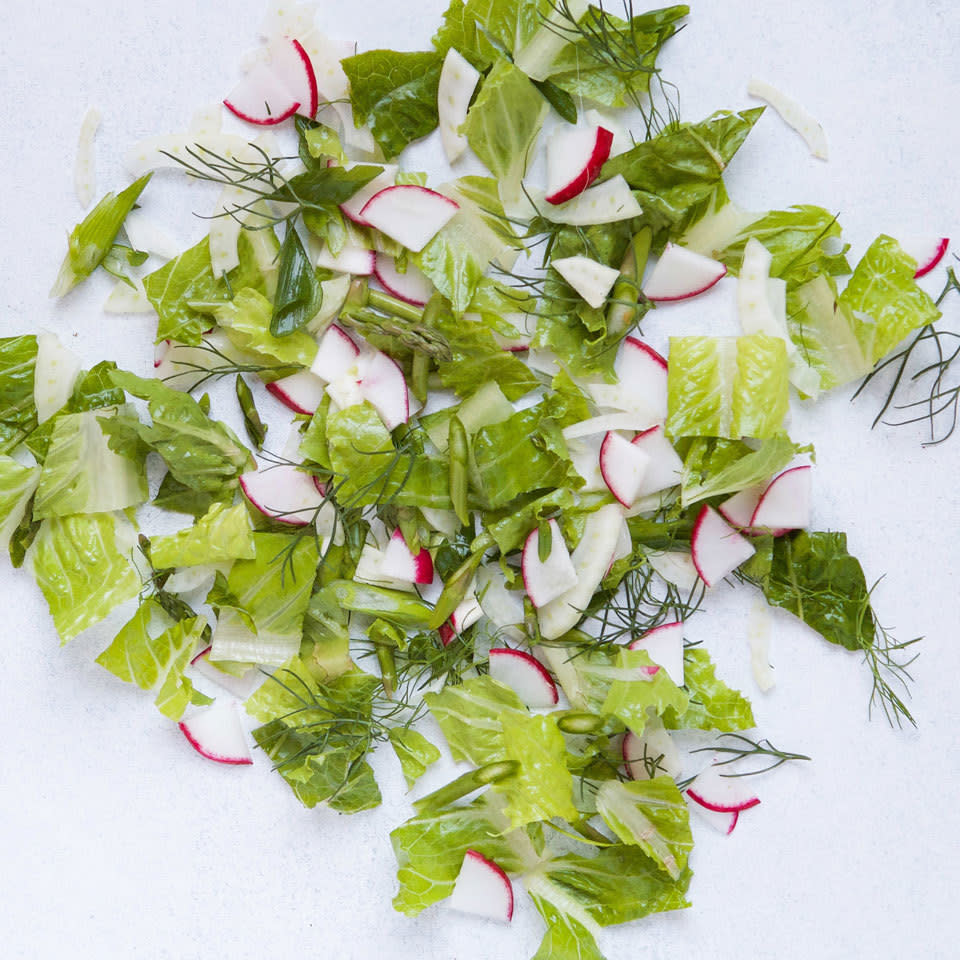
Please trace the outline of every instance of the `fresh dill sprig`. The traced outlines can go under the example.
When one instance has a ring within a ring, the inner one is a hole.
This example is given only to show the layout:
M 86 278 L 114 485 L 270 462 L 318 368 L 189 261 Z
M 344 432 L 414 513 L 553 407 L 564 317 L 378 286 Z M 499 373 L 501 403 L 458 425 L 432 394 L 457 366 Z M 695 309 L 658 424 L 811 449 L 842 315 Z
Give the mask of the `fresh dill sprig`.
M 214 344 L 206 340 L 192 349 L 208 353 L 222 362 L 209 367 L 189 360 L 170 360 L 171 365 L 184 368 L 182 370 L 164 377 L 163 382 L 168 383 L 182 377 L 203 374 L 191 387 L 191 391 L 214 379 L 245 373 L 264 373 L 279 377 L 294 373 L 303 369 L 301 364 L 278 364 L 272 365 L 240 362 L 231 358 Z
M 749 758 L 769 758 L 769 762 L 761 768 L 721 774 L 726 777 L 734 778 L 758 775 L 772 770 L 789 761 L 796 760 L 811 760 L 809 756 L 793 752 L 780 750 L 767 739 L 755 741 L 739 733 L 722 733 L 718 739 L 724 742 L 692 750 L 691 753 L 710 752 L 726 756 L 726 759 L 714 762 L 714 766 L 725 766 Z
M 960 356 L 960 333 L 929 324 L 918 331 L 906 346 L 880 363 L 864 378 L 851 399 L 855 400 L 881 374 L 892 371 L 893 378 L 883 402 L 871 425 L 903 426 L 927 422 L 930 438 L 922 443 L 924 447 L 941 444 L 951 437 L 955 431 L 960 413 L 960 380 L 950 384 L 947 379 L 955 362 Z M 935 303 L 939 307 L 951 292 L 960 292 L 960 285 L 954 267 L 948 267 L 945 285 Z M 911 386 L 927 379 L 927 396 L 918 400 L 906 400 Z M 898 420 L 883 419 L 890 410 L 905 411 L 907 416 Z

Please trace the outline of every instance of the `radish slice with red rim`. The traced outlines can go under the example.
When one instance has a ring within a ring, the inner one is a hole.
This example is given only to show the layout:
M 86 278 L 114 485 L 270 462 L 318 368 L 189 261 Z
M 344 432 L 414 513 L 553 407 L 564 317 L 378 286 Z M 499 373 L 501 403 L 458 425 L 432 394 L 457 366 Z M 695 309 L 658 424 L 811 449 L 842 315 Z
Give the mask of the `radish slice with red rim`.
M 567 126 L 556 129 L 547 146 L 547 202 L 556 205 L 567 202 L 583 192 L 595 179 L 609 156 L 613 138 L 612 132 L 601 126 Z
M 527 537 L 524 543 L 521 560 L 521 570 L 527 595 L 535 608 L 540 607 L 557 598 L 577 583 L 577 575 L 557 521 L 552 519 L 548 521 L 551 536 L 550 550 L 545 561 L 539 557 L 540 541 L 539 528 L 535 528 Z
M 262 64 L 258 64 L 242 79 L 223 102 L 226 107 L 240 119 L 258 125 L 275 125 L 281 123 L 293 115 L 300 106 L 300 102 L 293 99 L 280 80 L 269 68 Z
M 327 383 L 337 380 L 356 364 L 360 352 L 358 346 L 344 330 L 333 323 L 324 333 L 320 340 L 317 353 L 311 365 L 310 372 Z
M 643 287 L 643 293 L 650 301 L 665 302 L 687 299 L 702 293 L 714 286 L 728 271 L 724 264 L 675 244 L 668 243 Z
M 311 474 L 299 470 L 293 464 L 282 464 L 242 475 L 239 481 L 242 490 L 248 501 L 264 515 L 279 522 L 297 526 L 305 526 L 313 522 L 318 512 L 326 503 L 325 497 L 318 489 Z
M 512 689 L 530 709 L 548 708 L 557 704 L 559 699 L 556 685 L 545 668 L 532 656 L 522 651 L 508 648 L 492 648 L 489 655 L 489 672 L 491 677 Z
M 406 269 L 402 274 L 396 267 L 395 258 L 382 253 L 377 253 L 373 269 L 374 276 L 387 292 L 401 300 L 419 307 L 425 306 L 434 291 L 433 283 L 413 264 L 408 262 Z
M 684 686 L 684 666 L 683 621 L 675 621 L 654 627 L 630 643 L 629 649 L 633 650 L 642 649 L 646 651 L 653 662 L 663 667 L 673 682 L 679 687 Z
M 648 454 L 621 435 L 611 431 L 606 434 L 599 452 L 599 465 L 604 481 L 612 494 L 622 505 L 629 508 L 636 500 L 641 490 L 650 458 Z
M 283 404 L 295 413 L 312 416 L 321 403 L 324 393 L 324 382 L 309 371 L 301 371 L 267 384 L 266 389 Z
M 430 584 L 433 580 L 434 571 L 432 558 L 428 550 L 423 546 L 416 555 L 409 548 L 400 529 L 396 528 L 384 550 L 380 568 L 383 575 L 398 580 L 402 580 L 418 584 Z
M 178 724 L 181 731 L 196 751 L 208 759 L 227 765 L 252 765 L 252 758 L 243 728 L 233 702 L 215 703 Z
M 419 252 L 452 218 L 459 210 L 459 205 L 451 199 L 436 191 L 413 184 L 391 186 L 381 190 L 370 198 L 360 211 L 360 220 L 380 231 L 413 252 Z
M 774 531 L 777 535 L 789 530 L 806 528 L 810 525 L 812 469 L 808 464 L 786 470 L 773 478 L 759 499 L 756 508 L 750 521 L 750 526 L 759 531 Z
M 452 894 L 446 904 L 453 909 L 508 923 L 513 918 L 514 900 L 512 884 L 505 872 L 495 863 L 474 850 L 467 850 Z
M 755 553 L 754 547 L 743 537 L 727 524 L 719 514 L 709 506 L 704 505 L 695 522 L 691 538 L 691 556 L 701 578 L 707 586 L 713 586 L 738 567 Z
M 949 238 L 921 236 L 908 236 L 899 241 L 901 248 L 917 262 L 917 269 L 913 278 L 917 279 L 927 274 L 941 261 L 949 246 Z

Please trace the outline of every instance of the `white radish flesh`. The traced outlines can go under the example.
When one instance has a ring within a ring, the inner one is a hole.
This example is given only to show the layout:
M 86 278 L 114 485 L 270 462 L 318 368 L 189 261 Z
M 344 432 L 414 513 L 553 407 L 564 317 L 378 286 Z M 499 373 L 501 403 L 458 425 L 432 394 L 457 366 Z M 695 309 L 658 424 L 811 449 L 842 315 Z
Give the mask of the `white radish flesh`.
M 340 209 L 348 219 L 361 226 L 369 226 L 368 222 L 361 216 L 361 211 L 368 201 L 386 188 L 393 186 L 395 177 L 399 168 L 395 165 L 383 164 L 381 173 L 368 183 L 362 187 L 346 201 L 340 205 Z
M 299 101 L 293 99 L 280 80 L 269 68 L 262 64 L 258 64 L 241 80 L 227 98 L 223 101 L 225 106 L 240 119 L 259 125 L 276 125 L 291 117 L 301 105 Z
M 318 107 L 318 88 L 314 68 L 310 57 L 298 40 L 285 37 L 277 37 L 268 44 L 269 68 L 295 101 L 299 103 L 297 112 L 311 119 L 315 117 Z
M 388 293 L 410 304 L 421 307 L 425 305 L 432 295 L 434 288 L 430 280 L 412 263 L 408 262 L 405 271 L 401 273 L 396 267 L 394 257 L 381 253 L 377 253 L 373 270 L 374 276 Z
M 602 127 L 590 126 L 566 126 L 557 128 L 547 145 L 547 202 L 556 205 L 567 202 L 582 193 L 595 179 L 609 156 L 613 138 L 612 132 Z
M 689 797 L 706 809 L 719 813 L 728 813 L 741 812 L 757 805 L 761 802 L 744 778 L 724 775 L 731 772 L 723 766 L 713 763 L 698 775 L 686 790 Z
M 217 762 L 230 765 L 247 765 L 253 763 L 246 737 L 234 704 L 228 703 L 215 703 L 178 724 L 180 729 L 193 748 L 204 757 Z
M 320 404 L 324 394 L 324 382 L 308 370 L 296 373 L 267 384 L 266 389 L 282 403 L 295 413 L 313 416 Z
M 631 507 L 639 494 L 650 458 L 645 452 L 620 435 L 611 431 L 607 433 L 601 446 L 599 456 L 599 465 L 604 481 L 612 494 L 624 507 Z
M 252 505 L 266 516 L 283 523 L 300 526 L 311 524 L 319 510 L 325 506 L 325 496 L 318 488 L 311 475 L 300 470 L 291 464 L 282 464 L 242 475 L 239 482 L 244 494 Z
M 403 580 L 418 584 L 430 584 L 433 579 L 433 562 L 429 551 L 423 546 L 415 555 L 409 548 L 400 529 L 396 528 L 384 551 L 381 569 L 384 575 L 399 580 Z
M 750 522 L 751 527 L 758 530 L 784 532 L 788 530 L 801 529 L 810 526 L 812 468 L 807 465 L 788 469 L 774 478 L 761 496 Z
M 535 528 L 526 538 L 522 552 L 521 567 L 525 589 L 534 607 L 539 608 L 560 596 L 577 584 L 577 575 L 557 521 L 552 518 L 548 523 L 551 533 L 550 551 L 545 561 L 541 561 L 539 555 L 540 536 L 539 529 Z
M 652 301 L 665 302 L 687 299 L 702 293 L 714 286 L 727 272 L 727 267 L 717 261 L 672 243 L 668 243 L 643 287 L 643 294 Z
M 613 285 L 619 277 L 618 271 L 582 255 L 577 255 L 553 260 L 550 264 L 591 307 L 598 308 L 602 306 Z
M 503 870 L 492 861 L 473 850 L 467 850 L 452 894 L 446 904 L 453 909 L 508 923 L 512 919 L 514 904 L 512 884 Z
M 344 247 L 338 254 L 334 254 L 325 246 L 316 257 L 316 266 L 337 272 L 349 274 L 356 276 L 368 276 L 374 273 L 376 256 L 375 251 L 360 247 Z
M 927 274 L 938 264 L 945 254 L 949 245 L 949 238 L 942 238 L 923 236 L 908 236 L 898 241 L 902 249 L 917 262 L 917 269 L 913 277 L 919 278 Z
M 683 621 L 676 621 L 653 628 L 631 643 L 629 649 L 633 650 L 642 649 L 646 651 L 653 662 L 664 668 L 672 681 L 680 688 L 684 683 Z
M 492 648 L 489 657 L 489 672 L 491 677 L 512 689 L 530 709 L 548 708 L 557 704 L 559 699 L 556 685 L 544 667 L 532 656 L 522 651 L 505 648 Z
M 647 496 L 673 487 L 680 483 L 683 466 L 683 462 L 664 433 L 662 427 L 658 425 L 641 432 L 632 441 L 633 445 L 645 453 L 649 459 L 638 495 L 640 497 Z
M 392 430 L 409 419 L 410 414 L 408 390 L 404 375 L 398 364 L 386 354 L 378 351 L 364 365 L 359 383 L 360 393 L 377 411 L 388 430 Z
M 338 379 L 350 370 L 356 363 L 360 352 L 358 347 L 343 329 L 334 324 L 327 328 L 319 342 L 318 350 L 311 365 L 310 372 L 328 383 Z
M 388 187 L 373 196 L 360 211 L 360 219 L 413 252 L 418 252 L 449 222 L 459 209 L 459 205 L 449 198 L 428 188 L 408 184 Z
M 453 164 L 463 153 L 467 146 L 467 137 L 459 131 L 466 118 L 471 99 L 480 77 L 479 72 L 458 51 L 451 47 L 447 52 L 441 70 L 438 87 L 438 122 L 443 148 L 449 163 Z
M 765 483 L 745 488 L 738 492 L 719 505 L 717 509 L 728 522 L 748 535 L 752 535 L 757 532 L 750 525 L 760 499 L 769 484 Z
M 705 504 L 695 522 L 691 538 L 691 553 L 693 561 L 701 578 L 707 586 L 713 586 L 738 567 L 755 553 L 754 547 L 743 537 L 727 524 L 717 512 Z
M 642 419 L 644 428 L 665 422 L 667 414 L 667 387 L 668 373 L 667 362 L 659 353 L 637 338 L 626 337 L 615 363 L 614 368 L 618 381 L 617 385 L 601 384 L 588 384 L 588 391 L 599 406 L 632 412 Z
M 210 659 L 209 655 L 212 648 L 208 646 L 191 660 L 190 664 L 196 672 L 218 685 L 223 689 L 240 699 L 245 699 L 249 697 L 262 678 L 260 671 L 254 668 L 249 669 L 241 676 L 236 676 L 219 669 Z

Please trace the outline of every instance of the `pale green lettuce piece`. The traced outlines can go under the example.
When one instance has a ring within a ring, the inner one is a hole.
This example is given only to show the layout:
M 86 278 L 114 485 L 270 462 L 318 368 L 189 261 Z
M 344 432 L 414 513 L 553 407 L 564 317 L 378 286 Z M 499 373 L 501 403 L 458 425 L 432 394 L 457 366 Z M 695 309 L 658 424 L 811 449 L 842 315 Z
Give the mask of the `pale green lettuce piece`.
M 506 799 L 505 813 L 513 829 L 542 820 L 549 820 L 558 817 L 570 820 L 576 819 L 578 814 L 573 802 L 573 778 L 566 765 L 566 743 L 554 717 L 546 716 L 526 716 L 512 712 L 505 712 L 498 717 L 502 730 L 505 759 L 515 761 L 519 768 L 517 774 L 497 784 L 494 789 Z
M 261 293 L 251 288 L 237 290 L 232 300 L 216 306 L 211 310 L 218 324 L 237 348 L 270 364 L 308 367 L 316 355 L 317 343 L 314 338 L 302 330 L 297 330 L 284 336 L 276 337 L 269 331 L 274 305 Z
M 853 322 L 853 330 L 865 357 L 872 365 L 885 356 L 911 332 L 938 319 L 941 313 L 931 298 L 915 281 L 916 261 L 904 252 L 897 241 L 887 235 L 880 235 L 870 246 L 858 264 L 840 298 L 842 305 L 850 311 Z
M 34 519 L 81 514 L 104 513 L 121 510 L 145 502 L 149 496 L 143 461 L 137 462 L 113 452 L 100 426 L 100 412 L 93 410 L 79 413 L 61 414 L 56 419 L 35 499 L 33 513 Z
M 135 683 L 141 689 L 157 692 L 155 703 L 162 714 L 173 720 L 179 720 L 190 703 L 210 702 L 208 698 L 197 695 L 190 680 L 183 673 L 192 656 L 196 652 L 207 622 L 202 616 L 183 620 L 165 629 L 154 637 L 151 633 L 153 619 L 169 622 L 158 601 L 151 597 L 141 604 L 134 616 L 118 633 L 108 648 L 98 656 L 96 662 L 125 682 Z
M 729 732 L 751 729 L 755 724 L 751 704 L 740 692 L 729 687 L 716 677 L 715 668 L 706 649 L 697 647 L 684 650 L 684 672 L 685 686 L 690 696 L 689 706 L 683 711 L 670 710 L 665 713 L 665 725 L 671 729 L 696 729 Z
M 118 194 L 108 193 L 95 206 L 80 224 L 75 226 L 68 239 L 68 250 L 51 293 L 55 297 L 61 297 L 92 273 L 103 261 L 110 251 L 126 217 L 151 178 L 152 173 L 147 173 Z
M 314 538 L 278 533 L 255 533 L 255 558 L 235 561 L 227 578 L 229 592 L 236 598 L 241 609 L 251 616 L 256 627 L 256 634 L 243 622 L 243 618 L 232 610 L 223 612 L 215 632 L 211 657 L 214 661 L 229 660 L 277 665 L 285 662 L 299 651 L 304 616 L 310 597 L 318 561 L 318 547 Z
M 452 893 L 466 850 L 473 850 L 494 862 L 507 873 L 519 872 L 536 859 L 529 839 L 523 831 L 510 831 L 503 815 L 488 793 L 467 806 L 456 806 L 415 816 L 392 831 L 390 837 L 398 865 L 399 890 L 393 901 L 394 909 L 408 916 L 415 916 L 428 907 L 448 897 Z
M 601 784 L 596 797 L 597 810 L 606 824 L 624 843 L 637 846 L 655 861 L 675 881 L 686 866 L 693 843 L 689 822 L 688 805 L 671 777 L 659 776 L 650 780 L 627 782 L 608 780 Z
M 478 766 L 505 758 L 504 722 L 526 720 L 528 712 L 519 697 L 509 688 L 484 674 L 457 685 L 448 685 L 438 692 L 424 694 L 424 700 L 446 737 L 454 760 L 470 762 Z
M 139 443 L 158 453 L 166 463 L 172 476 L 181 484 L 193 490 L 219 493 L 226 487 L 235 487 L 238 476 L 256 466 L 251 454 L 229 427 L 208 417 L 195 399 L 156 380 L 143 379 L 124 371 L 114 371 L 111 376 L 113 383 L 140 399 L 146 400 L 153 425 L 147 426 L 134 417 L 124 416 L 101 420 L 101 427 L 111 436 L 110 449 L 132 455 Z
M 427 135 L 438 125 L 437 94 L 442 58 L 434 52 L 401 52 L 380 49 L 365 52 L 343 59 L 341 64 L 350 84 L 350 95 L 356 125 L 368 124 L 387 161 L 396 156 L 411 142 Z
M 521 182 L 533 153 L 533 148 L 550 107 L 528 78 L 508 61 L 499 59 L 486 78 L 462 128 L 472 149 L 498 180 L 503 207 L 509 215 L 523 199 Z
M 206 514 L 198 519 L 193 526 L 170 535 L 156 537 L 151 540 L 151 561 L 156 569 L 201 565 L 236 559 L 251 559 L 255 557 L 255 543 L 247 511 L 243 503 L 231 507 L 223 503 L 214 503 Z
M 389 740 L 401 765 L 402 772 L 408 787 L 412 787 L 416 781 L 442 754 L 423 734 L 411 727 L 392 727 L 389 732 Z
M 600 712 L 617 716 L 637 737 L 643 734 L 650 709 L 659 716 L 669 709 L 684 712 L 688 705 L 688 695 L 669 678 L 666 670 L 658 669 L 652 676 L 645 670 L 654 664 L 645 651 L 620 648 L 616 653 L 615 673 Z
M 0 550 L 6 551 L 11 537 L 23 518 L 27 506 L 37 487 L 40 477 L 40 467 L 25 466 L 10 457 L 0 455 Z
M 95 514 L 50 519 L 43 522 L 30 550 L 31 564 L 35 577 L 47 601 L 57 630 L 63 644 L 107 616 L 116 606 L 137 595 L 141 587 L 141 579 L 130 560 L 136 545 L 136 530 L 124 516 L 111 514 Z
M 6 454 L 19 445 L 37 426 L 37 412 L 34 399 L 34 375 L 37 352 L 37 339 L 34 334 L 14 337 L 0 338 L 0 454 Z
M 733 494 L 748 487 L 767 481 L 786 466 L 799 450 L 784 432 L 764 440 L 755 450 L 743 443 L 716 438 L 697 438 L 691 444 L 684 458 L 681 485 L 681 504 L 685 508 L 706 498 Z
M 434 47 L 442 57 L 452 46 L 482 72 L 501 56 L 501 49 L 511 54 L 519 51 L 534 35 L 542 24 L 541 15 L 549 12 L 549 4 L 541 0 L 452 0 L 432 41 Z
M 784 340 L 762 334 L 740 337 L 671 337 L 668 379 L 668 412 L 666 431 L 671 437 L 700 436 L 738 438 L 743 437 L 766 438 L 780 432 L 789 404 L 789 366 Z

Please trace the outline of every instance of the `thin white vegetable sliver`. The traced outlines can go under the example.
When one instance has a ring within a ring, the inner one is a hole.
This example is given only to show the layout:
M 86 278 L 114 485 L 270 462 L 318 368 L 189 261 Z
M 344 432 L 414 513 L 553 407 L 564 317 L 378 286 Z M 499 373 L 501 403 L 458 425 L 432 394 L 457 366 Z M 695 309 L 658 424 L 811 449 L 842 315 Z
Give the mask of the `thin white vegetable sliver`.
M 802 137 L 808 146 L 813 156 L 824 160 L 828 160 L 828 146 L 825 133 L 821 125 L 802 107 L 795 101 L 767 82 L 753 77 L 746 86 L 748 94 L 766 102 L 780 115 L 782 119 Z
M 77 152 L 75 161 L 74 178 L 75 191 L 77 198 L 83 209 L 88 208 L 94 199 L 96 192 L 94 142 L 96 134 L 102 120 L 100 112 L 96 108 L 90 107 L 82 122 L 78 139 Z
M 557 271 L 591 307 L 598 308 L 602 306 L 611 288 L 619 277 L 619 271 L 581 255 L 552 260 L 552 265 Z
M 124 222 L 124 229 L 131 245 L 134 249 L 157 255 L 169 259 L 175 258 L 182 251 L 183 246 L 175 242 L 169 234 L 150 219 L 142 209 L 134 209 L 129 212 Z
M 770 662 L 769 653 L 771 618 L 770 609 L 766 602 L 758 597 L 754 597 L 748 622 L 748 637 L 752 672 L 758 688 L 765 693 L 775 686 L 775 676 Z
M 590 187 L 569 202 L 552 208 L 548 205 L 538 212 L 551 221 L 572 225 L 591 225 L 617 222 L 642 215 L 642 209 L 635 198 L 623 176 L 619 174 L 611 179 Z
M 481 75 L 458 51 L 451 47 L 446 54 L 441 71 L 438 87 L 438 106 L 439 126 L 443 148 L 449 163 L 453 164 L 463 153 L 467 146 L 467 137 L 459 131 L 466 118 L 471 98 Z
M 142 283 L 134 278 L 135 287 L 132 287 L 124 281 L 118 280 L 104 303 L 103 308 L 105 312 L 113 314 L 134 314 L 153 313 L 153 308 L 146 296 Z
M 37 335 L 37 352 L 34 378 L 34 397 L 39 423 L 43 423 L 59 410 L 71 395 L 73 387 L 82 367 L 81 361 L 75 354 L 63 347 L 56 335 L 49 332 L 42 332 Z

